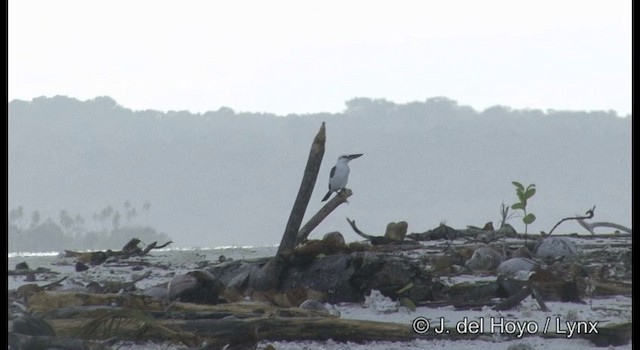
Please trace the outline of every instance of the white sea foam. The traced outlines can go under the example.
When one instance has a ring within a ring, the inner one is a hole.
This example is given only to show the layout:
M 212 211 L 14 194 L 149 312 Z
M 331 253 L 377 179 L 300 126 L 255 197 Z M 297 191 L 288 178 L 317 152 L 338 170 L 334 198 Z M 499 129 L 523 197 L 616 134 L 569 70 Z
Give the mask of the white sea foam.
M 156 252 L 195 251 L 208 251 L 231 250 L 260 250 L 264 249 L 277 248 L 280 244 L 273 244 L 271 245 L 258 246 L 246 245 L 230 245 L 210 247 L 169 247 L 153 250 Z M 48 252 L 8 252 L 8 258 L 33 257 L 47 257 L 60 255 L 63 252 L 53 251 Z M 78 252 L 91 252 L 98 251 L 100 250 L 78 250 Z
M 52 256 L 56 256 L 60 254 L 60 252 L 52 251 L 50 252 L 12 252 L 8 253 L 8 258 L 30 257 L 41 257 Z

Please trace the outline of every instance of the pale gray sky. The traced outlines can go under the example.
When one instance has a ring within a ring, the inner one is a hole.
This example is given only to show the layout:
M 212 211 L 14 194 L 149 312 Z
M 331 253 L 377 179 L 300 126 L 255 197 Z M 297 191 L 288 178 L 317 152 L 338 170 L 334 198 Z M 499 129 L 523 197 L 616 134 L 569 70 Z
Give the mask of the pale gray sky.
M 9 99 L 64 95 L 85 100 L 108 94 L 126 108 L 138 109 L 208 111 L 227 106 L 239 111 L 289 113 L 338 112 L 344 110 L 344 102 L 355 97 L 385 98 L 400 103 L 443 95 L 480 110 L 498 104 L 516 108 L 614 110 L 623 116 L 631 112 L 631 0 L 541 0 L 529 1 L 493 0 L 293 1 L 163 1 L 9 0 Z

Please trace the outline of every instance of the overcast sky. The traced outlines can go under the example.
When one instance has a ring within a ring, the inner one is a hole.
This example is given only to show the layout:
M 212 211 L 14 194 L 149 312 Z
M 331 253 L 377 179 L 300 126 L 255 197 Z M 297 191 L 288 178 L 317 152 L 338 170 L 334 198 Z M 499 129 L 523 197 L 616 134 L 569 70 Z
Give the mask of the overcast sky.
M 289 1 L 125 1 L 9 0 L 9 100 L 59 95 L 88 99 L 108 94 L 126 108 L 203 112 L 227 106 L 237 111 L 273 112 L 278 114 L 344 111 L 344 102 L 355 97 L 385 98 L 400 103 L 443 95 L 480 110 L 498 104 L 516 108 L 614 110 L 623 116 L 631 112 L 631 0 L 541 0 L 529 1 L 497 0 Z

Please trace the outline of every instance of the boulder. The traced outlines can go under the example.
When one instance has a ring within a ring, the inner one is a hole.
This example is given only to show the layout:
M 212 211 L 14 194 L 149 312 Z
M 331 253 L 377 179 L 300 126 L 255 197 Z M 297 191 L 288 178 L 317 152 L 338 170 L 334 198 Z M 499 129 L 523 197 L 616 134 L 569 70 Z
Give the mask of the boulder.
M 569 237 L 546 237 L 535 247 L 535 256 L 540 259 L 546 262 L 552 262 L 559 259 L 566 261 L 570 261 L 576 258 L 578 253 L 578 249 L 575 243 Z
M 498 266 L 496 271 L 498 275 L 503 275 L 513 277 L 518 275 L 522 272 L 528 272 L 533 271 L 539 266 L 536 262 L 530 259 L 526 258 L 516 257 L 517 258 L 512 258 L 503 262 Z
M 391 240 L 396 241 L 403 241 L 406 235 L 408 227 L 408 223 L 405 221 L 401 221 L 397 223 L 395 222 L 391 222 L 387 225 L 384 237 Z
M 179 301 L 209 304 L 215 304 L 220 303 L 219 297 L 224 289 L 224 284 L 207 272 L 198 270 L 199 271 L 192 271 L 184 275 L 180 275 L 173 278 L 169 283 L 167 287 L 167 296 L 169 300 L 179 299 Z
M 434 291 L 442 287 L 438 284 L 434 284 L 429 274 L 420 267 L 418 261 L 403 256 L 399 256 L 369 252 L 355 252 L 350 254 L 340 254 L 321 257 L 306 265 L 296 266 L 290 266 L 280 287 L 281 290 L 296 288 L 312 289 L 324 294 L 327 302 L 335 303 L 340 302 L 362 302 L 371 290 L 378 290 L 384 295 L 396 300 L 398 296 L 397 291 L 412 283 L 412 287 L 402 294 L 414 302 L 432 300 Z
M 472 256 L 466 261 L 465 266 L 473 271 L 494 271 L 500 264 L 504 260 L 504 256 L 496 250 L 488 246 L 481 246 L 475 250 Z

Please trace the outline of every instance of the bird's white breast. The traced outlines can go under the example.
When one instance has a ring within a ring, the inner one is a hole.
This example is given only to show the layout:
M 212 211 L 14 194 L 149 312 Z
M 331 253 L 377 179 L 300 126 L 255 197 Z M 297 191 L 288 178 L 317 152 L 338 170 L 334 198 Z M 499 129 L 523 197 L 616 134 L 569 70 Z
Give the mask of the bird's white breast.
M 337 163 L 334 175 L 330 180 L 330 188 L 333 192 L 346 187 L 348 179 L 350 169 L 346 163 Z

